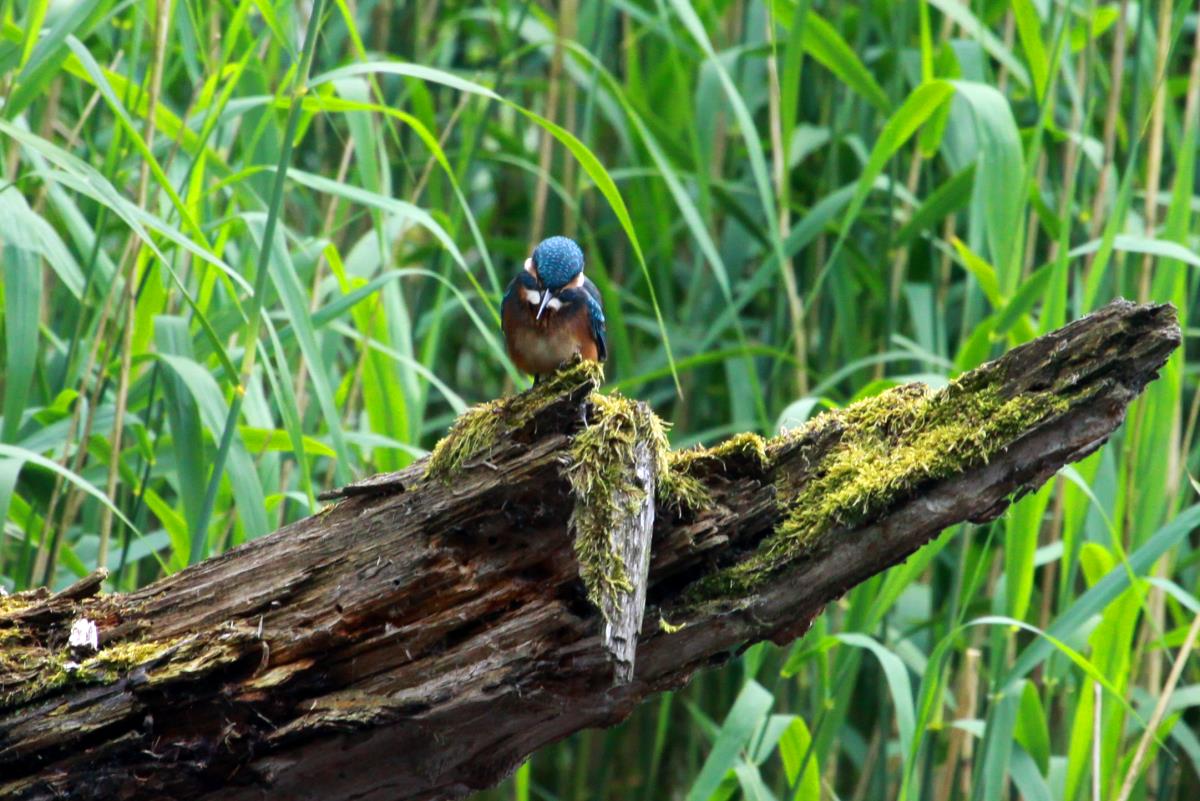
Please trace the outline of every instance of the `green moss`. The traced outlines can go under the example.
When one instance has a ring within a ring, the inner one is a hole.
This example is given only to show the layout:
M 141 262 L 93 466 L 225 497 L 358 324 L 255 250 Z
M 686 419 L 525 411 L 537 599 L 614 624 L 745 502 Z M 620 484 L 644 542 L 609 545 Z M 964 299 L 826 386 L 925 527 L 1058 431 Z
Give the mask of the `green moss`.
M 0 684 L 3 684 L 2 678 L 7 677 L 18 676 L 36 669 L 41 663 L 45 650 L 18 643 L 9 642 L 0 647 Z
M 603 380 L 603 370 L 601 364 L 590 361 L 582 361 L 565 368 L 550 378 L 519 394 L 476 405 L 465 411 L 455 420 L 446 437 L 437 443 L 430 456 L 425 475 L 429 479 L 448 481 L 460 472 L 467 461 L 473 458 L 485 458 L 498 443 L 505 432 L 518 429 L 531 421 L 566 392 L 587 382 L 597 387 Z
M 694 512 L 712 501 L 704 480 L 711 472 L 728 470 L 738 463 L 746 470 L 766 476 L 770 469 L 767 440 L 755 433 L 738 434 L 713 447 L 670 451 L 665 423 L 644 405 L 614 394 L 607 396 L 594 393 L 591 397 L 592 416 L 589 426 L 576 435 L 572 444 L 572 458 L 567 473 L 576 502 L 570 523 L 575 535 L 575 551 L 590 601 L 602 611 L 616 593 L 630 590 L 629 578 L 611 535 L 618 520 L 636 512 L 644 498 L 642 489 L 633 480 L 632 468 L 636 443 L 646 442 L 652 450 L 656 480 L 656 500 L 660 505 Z M 659 622 L 666 632 L 680 629 L 664 620 Z
M 136 666 L 144 664 L 163 654 L 176 643 L 176 639 L 151 642 L 125 642 L 109 645 L 90 657 L 78 661 L 66 647 L 52 651 L 39 646 L 8 646 L 0 650 L 0 671 L 20 679 L 9 692 L 0 694 L 0 708 L 12 707 L 48 695 L 61 688 L 73 684 L 98 683 L 114 681 Z
M 432 452 L 425 473 L 426 478 L 447 481 L 459 472 L 467 459 L 477 454 L 482 455 L 493 448 L 505 426 L 505 399 L 499 399 L 471 407 L 460 415 L 452 425 L 446 437 L 439 441 Z
M 23 648 L 8 648 L 0 657 L 0 666 L 6 674 L 15 679 L 7 692 L 0 696 L 0 709 L 15 706 L 49 694 L 73 681 L 89 682 L 95 679 L 95 673 L 74 662 L 66 648 L 53 653 L 45 649 L 28 647 Z
M 612 540 L 616 522 L 634 512 L 645 498 L 631 471 L 636 443 L 647 442 L 654 452 L 657 503 L 677 511 L 701 509 L 712 501 L 705 480 L 714 473 L 757 475 L 775 482 L 783 513 L 776 529 L 744 560 L 697 583 L 689 595 L 696 602 L 744 596 L 772 572 L 812 548 L 832 530 L 876 518 L 928 482 L 948 477 L 989 459 L 1027 429 L 1065 408 L 1068 400 L 1049 391 L 1002 398 L 996 372 L 981 370 L 964 375 L 937 393 L 918 383 L 896 388 L 838 411 L 826 412 L 798 429 L 771 440 L 749 433 L 736 435 L 713 447 L 670 451 L 665 433 L 666 425 L 644 406 L 618 395 L 591 394 L 589 423 L 575 435 L 566 472 L 576 503 L 569 523 L 588 599 L 602 611 L 618 592 L 630 590 L 630 579 Z M 585 362 L 571 366 L 525 393 L 477 406 L 460 416 L 430 457 L 426 477 L 449 481 L 470 459 L 485 458 L 505 432 L 519 429 L 565 394 L 589 382 L 596 386 L 602 378 L 598 364 Z M 773 471 L 776 454 L 789 449 L 818 445 L 819 459 L 802 470 Z
M 82 663 L 84 667 L 107 671 L 125 672 L 133 667 L 151 661 L 176 643 L 176 639 L 148 642 L 129 642 L 117 643 L 104 648 L 95 655 Z
M 612 538 L 617 521 L 635 512 L 644 499 L 644 492 L 633 476 L 634 450 L 639 441 L 649 444 L 656 472 L 665 464 L 669 449 L 663 424 L 647 407 L 616 394 L 608 395 L 592 392 L 588 399 L 588 422 L 571 440 L 571 459 L 564 472 L 570 484 L 575 503 L 569 522 L 581 576 L 590 602 L 603 612 L 617 593 L 632 590 L 630 579 Z M 450 481 L 472 459 L 486 458 L 506 433 L 522 428 L 566 394 L 586 385 L 598 386 L 604 380 L 601 365 L 587 360 L 569 366 L 524 393 L 478 405 L 462 413 L 431 453 L 425 476 L 431 480 Z M 666 482 L 665 497 L 696 495 L 698 486 L 681 476 L 674 482 Z M 661 476 L 658 495 L 663 496 Z
M 978 374 L 968 374 L 937 393 L 920 384 L 904 385 L 836 412 L 827 413 L 770 445 L 770 450 L 831 434 L 839 438 L 802 476 L 783 475 L 776 481 L 784 512 L 781 522 L 749 558 L 698 583 L 691 595 L 697 600 L 744 595 L 776 569 L 810 549 L 831 530 L 873 519 L 926 483 L 953 475 L 971 466 L 984 463 L 1029 428 L 1065 408 L 1067 401 L 1051 393 L 1033 393 L 1005 399 Z
M 656 486 L 656 496 L 659 503 L 666 507 L 673 508 L 678 512 L 699 510 L 711 502 L 711 495 L 704 483 L 689 472 L 686 466 L 676 466 L 676 455 L 682 452 L 669 451 L 664 469 L 660 470 Z
M 764 473 L 769 470 L 771 461 L 767 451 L 768 441 L 759 435 L 752 433 L 740 433 L 712 447 L 696 447 L 675 451 L 665 451 L 665 467 L 658 476 L 658 499 L 663 505 L 679 510 L 697 511 L 711 502 L 711 495 L 702 480 L 709 472 L 726 469 L 732 462 L 742 462 L 755 471 Z
M 728 462 L 735 460 L 747 461 L 758 470 L 765 470 L 769 468 L 770 460 L 767 453 L 767 440 L 758 434 L 746 432 L 734 435 L 712 447 L 706 448 L 691 448 L 676 452 L 671 455 L 671 465 L 673 469 L 690 474 L 706 469 L 720 469 L 726 467 Z
M 25 635 L 22 629 L 14 627 L 2 627 L 0 630 L 0 647 L 3 647 L 4 645 L 18 642 L 24 639 Z
M 565 470 L 576 503 L 568 524 L 574 535 L 574 548 L 589 601 L 603 612 L 618 593 L 633 589 L 622 558 L 616 551 L 613 532 L 620 520 L 637 513 L 645 499 L 645 492 L 634 475 L 635 449 L 639 442 L 646 442 L 651 449 L 652 467 L 656 472 L 667 447 L 665 433 L 658 418 L 645 406 L 621 396 L 595 393 L 590 398 L 591 411 L 588 425 L 574 437 L 571 448 L 571 461 Z
M 35 591 L 33 592 L 19 593 L 8 595 L 0 595 L 0 618 L 6 618 L 29 607 L 34 603 L 45 599 L 49 595 L 44 593 L 40 594 Z

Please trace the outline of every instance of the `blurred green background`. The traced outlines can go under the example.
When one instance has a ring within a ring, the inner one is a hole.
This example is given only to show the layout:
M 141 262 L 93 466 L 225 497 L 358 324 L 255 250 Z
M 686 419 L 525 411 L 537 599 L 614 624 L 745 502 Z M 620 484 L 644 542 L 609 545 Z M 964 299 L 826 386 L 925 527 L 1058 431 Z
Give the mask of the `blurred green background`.
M 1120 296 L 1176 304 L 1187 339 L 1110 443 L 987 526 L 957 526 L 901 566 L 849 592 L 791 650 L 759 645 L 680 692 L 655 698 L 615 730 L 582 732 L 543 751 L 483 799 L 1099 799 L 1200 798 L 1200 661 L 1191 656 L 1200 572 L 1193 483 L 1200 398 L 1189 317 L 1195 301 L 1199 60 L 1196 5 L 1181 1 L 1001 0 L 462 2 L 210 0 L 0 0 L 0 242 L 3 248 L 0 457 L 0 580 L 7 589 L 63 585 L 105 563 L 114 589 L 130 589 L 314 512 L 320 489 L 420 458 L 466 405 L 528 386 L 503 356 L 496 312 L 503 287 L 541 236 L 562 232 L 580 240 L 609 314 L 610 386 L 652 403 L 682 446 L 748 430 L 769 433 L 907 380 L 943 385 L 949 377 Z

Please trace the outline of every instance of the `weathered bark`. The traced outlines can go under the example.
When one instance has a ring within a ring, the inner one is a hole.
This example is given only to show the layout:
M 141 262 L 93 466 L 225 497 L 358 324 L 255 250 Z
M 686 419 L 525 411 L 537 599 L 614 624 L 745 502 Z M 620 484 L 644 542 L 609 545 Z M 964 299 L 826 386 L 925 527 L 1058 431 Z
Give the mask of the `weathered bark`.
M 849 418 L 834 417 L 768 443 L 764 451 L 721 451 L 692 463 L 692 474 L 708 495 L 691 509 L 659 502 L 634 671 L 628 682 L 615 684 L 601 617 L 586 599 L 567 525 L 574 503 L 563 469 L 592 385 L 582 380 L 447 483 L 424 478 L 422 464 L 348 488 L 337 506 L 128 595 L 96 596 L 96 581 L 59 594 L 0 599 L 0 796 L 13 799 L 216 798 L 409 799 L 455 797 L 498 781 L 534 750 L 581 728 L 616 724 L 649 694 L 682 685 L 699 669 L 719 663 L 750 642 L 797 638 L 828 601 L 908 555 L 948 525 L 998 515 L 1014 495 L 1038 486 L 1063 465 L 1096 450 L 1122 421 L 1127 407 L 1181 341 L 1173 308 L 1119 303 L 1012 351 L 974 374 L 1003 398 L 1048 397 L 1049 409 L 979 458 L 878 500 L 858 519 L 837 515 L 801 549 L 774 560 L 750 589 L 714 593 L 712 576 L 755 556 L 793 509 L 788 503 L 821 475 L 823 462 L 851 435 Z M 94 620 L 100 631 L 100 653 L 88 661 L 66 648 L 67 632 L 79 616 Z M 73 655 L 85 667 L 64 673 L 61 663 Z
M 602 611 L 605 621 L 602 626 L 601 645 L 612 657 L 615 684 L 627 683 L 633 679 L 638 638 L 643 622 L 648 573 L 655 516 L 654 498 L 656 489 L 654 456 L 648 443 L 643 442 L 636 445 L 633 463 L 630 467 L 632 481 L 642 490 L 642 498 L 631 498 L 624 494 L 614 501 L 620 507 L 630 507 L 612 533 L 618 556 L 629 573 L 629 589 L 621 591 Z

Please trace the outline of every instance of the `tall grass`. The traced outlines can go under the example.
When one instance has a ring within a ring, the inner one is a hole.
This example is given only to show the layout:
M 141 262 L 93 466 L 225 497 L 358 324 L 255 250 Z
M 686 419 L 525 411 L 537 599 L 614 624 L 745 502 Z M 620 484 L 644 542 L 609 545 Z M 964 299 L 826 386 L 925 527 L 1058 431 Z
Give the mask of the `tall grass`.
M 580 239 L 609 314 L 612 385 L 655 404 L 681 446 L 748 429 L 768 433 L 906 380 L 935 384 L 1120 295 L 1176 304 L 1188 339 L 1110 443 L 990 524 L 950 530 L 903 565 L 852 590 L 789 650 L 758 645 L 683 690 L 651 701 L 615 730 L 582 733 L 540 753 L 486 798 L 611 799 L 1185 799 L 1200 796 L 1200 670 L 1194 656 L 1200 570 L 1194 483 L 1200 406 L 1190 313 L 1196 306 L 1200 36 L 1194 3 L 1081 0 L 638 1 L 452 3 L 37 0 L 0 3 L 0 108 L 3 388 L 0 428 L 0 579 L 9 590 L 64 583 L 106 564 L 115 590 L 131 589 L 316 511 L 320 488 L 418 459 L 466 404 L 526 386 L 499 345 L 497 307 L 502 288 L 540 235 L 562 231 Z

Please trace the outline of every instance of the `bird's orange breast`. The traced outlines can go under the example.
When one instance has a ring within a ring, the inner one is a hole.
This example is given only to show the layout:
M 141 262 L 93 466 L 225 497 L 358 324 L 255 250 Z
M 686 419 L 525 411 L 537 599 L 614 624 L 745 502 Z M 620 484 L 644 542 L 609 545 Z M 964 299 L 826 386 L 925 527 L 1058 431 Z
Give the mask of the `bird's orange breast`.
M 505 311 L 502 319 L 508 353 L 515 365 L 524 372 L 536 375 L 550 374 L 579 355 L 588 360 L 598 361 L 598 348 L 593 338 L 586 311 L 567 315 L 556 312 L 545 314 L 539 321 L 528 303 L 511 304 Z

